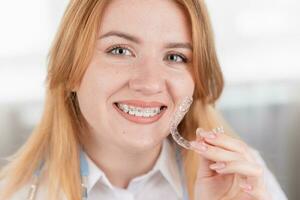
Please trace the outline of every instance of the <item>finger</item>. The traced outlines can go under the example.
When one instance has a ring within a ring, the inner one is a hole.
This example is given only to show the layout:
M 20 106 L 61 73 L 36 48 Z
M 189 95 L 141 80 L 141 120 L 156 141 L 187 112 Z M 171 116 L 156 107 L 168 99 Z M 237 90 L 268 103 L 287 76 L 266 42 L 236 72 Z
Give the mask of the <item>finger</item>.
M 242 160 L 244 159 L 241 154 L 223 149 L 218 147 L 207 144 L 205 141 L 197 142 L 198 141 L 193 141 L 189 144 L 191 144 L 193 150 L 202 155 L 206 158 L 213 161 L 223 161 L 225 162 L 237 160 Z
M 225 162 L 218 162 L 209 166 L 209 167 L 217 172 L 217 173 L 222 174 L 238 174 L 243 176 L 252 177 L 262 178 L 263 176 L 263 168 L 259 165 L 256 163 L 250 162 L 246 160 L 237 160 L 239 161 L 234 161 L 223 163 Z
M 260 200 L 267 200 L 272 199 L 269 197 L 271 197 L 266 187 L 263 187 L 255 185 L 251 185 L 247 180 L 244 180 L 240 182 L 239 185 L 243 192 L 247 193 L 255 199 Z
M 208 167 L 212 164 L 213 164 L 213 161 L 210 160 L 199 154 L 199 164 L 197 174 L 197 179 L 201 179 L 200 180 L 206 177 L 210 177 L 216 174 L 216 172 Z
M 199 164 L 197 174 L 197 179 L 201 180 L 202 179 L 206 177 L 210 177 L 216 174 L 217 173 L 213 170 L 209 168 L 209 165 L 213 164 L 214 162 L 206 158 L 200 154 L 197 155 L 199 156 L 198 158 Z M 196 137 L 196 141 L 199 142 L 201 142 L 203 140 L 198 134 Z
M 204 140 L 211 144 L 219 146 L 229 150 L 241 153 L 244 153 L 244 151 L 247 147 L 247 145 L 242 141 L 232 137 L 226 134 L 218 134 L 214 132 L 210 131 L 205 131 L 202 129 L 197 129 L 197 134 L 198 134 L 204 138 Z
M 271 200 L 271 197 L 267 190 L 264 190 L 259 189 L 255 190 L 242 190 L 247 193 L 255 199 L 260 200 Z
M 204 131 L 203 129 L 197 129 L 197 135 L 200 135 L 206 142 L 215 146 L 218 146 L 230 151 L 237 152 L 245 155 L 245 157 L 249 160 L 253 161 L 253 159 L 251 155 L 250 155 L 248 151 L 249 147 L 246 143 L 241 140 L 234 138 L 231 136 L 224 134 L 220 134 L 213 132 L 209 131 L 211 132 Z

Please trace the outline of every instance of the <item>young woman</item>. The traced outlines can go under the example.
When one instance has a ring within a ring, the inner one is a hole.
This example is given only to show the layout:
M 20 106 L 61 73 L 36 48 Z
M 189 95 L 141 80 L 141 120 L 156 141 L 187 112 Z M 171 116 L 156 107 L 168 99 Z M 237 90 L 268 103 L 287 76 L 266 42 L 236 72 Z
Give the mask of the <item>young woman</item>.
M 210 25 L 206 8 L 202 0 L 72 0 L 68 6 L 49 56 L 46 100 L 42 119 L 26 143 L 13 157 L 11 161 L 1 172 L 1 188 L 0 199 L 27 199 L 49 199 L 88 200 L 103 199 L 171 199 L 216 200 L 223 199 L 234 200 L 249 199 L 257 200 L 286 199 L 285 195 L 257 152 L 237 137 L 224 123 L 213 108 L 222 91 L 223 80 L 216 54 Z M 193 143 L 192 150 L 183 149 L 170 138 L 169 123 L 182 99 L 187 96 L 193 98 L 193 102 L 188 112 L 179 125 L 178 129 L 182 136 Z M 209 130 L 224 125 L 224 134 L 214 133 Z

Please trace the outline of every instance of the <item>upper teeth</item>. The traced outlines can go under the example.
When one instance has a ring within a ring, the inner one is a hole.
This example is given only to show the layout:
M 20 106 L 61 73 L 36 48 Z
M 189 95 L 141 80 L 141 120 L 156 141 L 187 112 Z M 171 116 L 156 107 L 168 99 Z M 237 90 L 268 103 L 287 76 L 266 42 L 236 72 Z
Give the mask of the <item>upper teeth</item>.
M 125 104 L 119 103 L 117 103 L 117 106 L 123 111 L 131 115 L 137 116 L 150 117 L 154 116 L 160 113 L 161 112 L 160 107 L 148 108 L 137 107 L 131 106 Z

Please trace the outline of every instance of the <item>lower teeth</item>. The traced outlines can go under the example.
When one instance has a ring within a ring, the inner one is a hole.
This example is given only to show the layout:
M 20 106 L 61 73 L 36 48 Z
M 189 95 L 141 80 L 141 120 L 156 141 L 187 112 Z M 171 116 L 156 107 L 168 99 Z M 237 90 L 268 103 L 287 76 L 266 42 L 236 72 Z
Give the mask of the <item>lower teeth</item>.
M 160 113 L 158 113 L 154 115 L 148 115 L 150 114 L 146 115 L 148 114 L 145 115 L 141 114 L 143 115 L 139 114 L 135 115 L 135 114 L 129 111 L 130 112 L 126 112 L 122 110 L 123 112 L 133 116 L 142 117 L 153 117 L 159 114 Z

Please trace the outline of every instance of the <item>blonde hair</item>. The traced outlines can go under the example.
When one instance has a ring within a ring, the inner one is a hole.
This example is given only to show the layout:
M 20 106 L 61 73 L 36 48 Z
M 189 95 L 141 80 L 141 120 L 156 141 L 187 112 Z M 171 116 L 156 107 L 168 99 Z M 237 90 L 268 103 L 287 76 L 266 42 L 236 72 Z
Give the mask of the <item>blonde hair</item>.
M 11 157 L 12 161 L 1 170 L 0 179 L 7 180 L 6 184 L 0 199 L 6 199 L 31 180 L 33 174 L 42 159 L 46 162 L 41 176 L 47 180 L 48 199 L 57 199 L 61 189 L 68 200 L 80 200 L 81 194 L 80 178 L 79 151 L 78 145 L 83 143 L 87 136 L 83 134 L 87 123 L 80 112 L 76 96 L 72 94 L 72 89 L 79 85 L 92 56 L 102 14 L 109 0 L 72 0 L 68 5 L 49 55 L 48 72 L 46 83 L 46 99 L 42 118 L 25 144 Z M 179 130 L 186 139 L 195 140 L 195 129 L 200 126 L 206 129 L 211 129 L 223 122 L 213 107 L 215 102 L 221 94 L 223 87 L 223 78 L 216 54 L 210 22 L 206 7 L 202 0 L 176 0 L 183 8 L 190 17 L 193 45 L 193 63 L 192 72 L 195 83 L 194 101 L 190 109 L 179 126 Z M 188 189 L 190 199 L 194 199 L 194 188 L 198 163 L 197 154 L 190 151 L 183 151 L 184 163 Z M 228 134 L 232 131 L 226 128 Z

